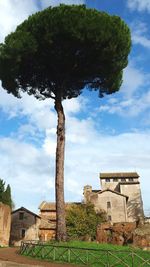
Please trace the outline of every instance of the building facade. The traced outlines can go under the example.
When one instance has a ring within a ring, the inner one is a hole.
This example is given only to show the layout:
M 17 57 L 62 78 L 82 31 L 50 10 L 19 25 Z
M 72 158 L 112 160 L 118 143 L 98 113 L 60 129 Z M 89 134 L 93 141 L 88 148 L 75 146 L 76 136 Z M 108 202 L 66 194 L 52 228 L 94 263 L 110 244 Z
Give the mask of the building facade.
M 40 216 L 23 207 L 20 208 L 12 212 L 12 216 L 11 230 L 10 241 L 11 245 L 18 246 L 20 246 L 22 240 L 39 240 L 39 227 L 41 220 Z
M 42 241 L 46 241 L 55 239 L 56 233 L 56 206 L 55 202 L 48 202 L 44 201 L 40 204 L 39 209 L 40 210 L 39 214 L 41 218 L 41 222 L 39 226 L 39 239 Z M 79 202 L 69 202 L 65 203 L 65 210 L 66 210 L 71 206 L 74 204 L 82 204 Z
M 141 194 L 139 176 L 136 172 L 123 172 L 121 173 L 100 173 L 101 190 L 92 190 L 92 187 L 88 185 L 84 187 L 84 200 L 85 202 L 89 201 L 93 203 L 96 211 L 104 210 L 107 214 L 108 220 L 112 222 L 132 222 L 143 221 L 144 219 L 143 204 Z
M 97 212 L 105 211 L 107 215 L 107 219 L 112 223 L 135 222 L 142 221 L 144 220 L 143 206 L 140 187 L 139 175 L 135 172 L 125 172 L 121 173 L 100 173 L 100 177 L 101 189 L 93 190 L 92 187 L 88 185 L 84 187 L 84 203 L 89 202 L 93 203 L 96 211 Z M 56 204 L 53 202 L 49 202 L 43 201 L 39 207 L 39 216 L 23 207 L 12 212 L 12 216 L 11 231 L 10 240 L 12 245 L 19 246 L 22 240 L 35 240 L 46 241 L 50 240 L 55 239 L 56 231 Z M 82 204 L 79 202 L 73 203 L 69 202 L 65 204 L 66 211 L 72 204 Z M 2 228 L 0 223 L 0 235 L 1 233 L 1 228 Z
M 44 201 L 40 204 L 39 208 L 40 212 L 39 214 L 41 218 L 41 222 L 39 226 L 39 239 L 42 241 L 46 241 L 50 240 L 55 239 L 56 231 L 56 204 L 53 202 L 48 202 Z

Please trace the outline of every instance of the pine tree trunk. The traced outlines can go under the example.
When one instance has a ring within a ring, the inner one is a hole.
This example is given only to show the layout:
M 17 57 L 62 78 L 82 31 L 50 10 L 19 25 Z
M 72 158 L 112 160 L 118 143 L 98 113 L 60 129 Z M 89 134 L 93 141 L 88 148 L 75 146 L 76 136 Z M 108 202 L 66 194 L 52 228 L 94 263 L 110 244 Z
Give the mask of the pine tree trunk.
M 56 239 L 59 241 L 66 241 L 66 230 L 65 215 L 65 211 L 64 192 L 64 159 L 65 139 L 65 117 L 62 104 L 60 99 L 56 99 L 55 102 L 55 109 L 57 113 L 58 117 L 57 132 L 57 138 L 56 157 L 56 162 L 55 181 L 56 203 Z

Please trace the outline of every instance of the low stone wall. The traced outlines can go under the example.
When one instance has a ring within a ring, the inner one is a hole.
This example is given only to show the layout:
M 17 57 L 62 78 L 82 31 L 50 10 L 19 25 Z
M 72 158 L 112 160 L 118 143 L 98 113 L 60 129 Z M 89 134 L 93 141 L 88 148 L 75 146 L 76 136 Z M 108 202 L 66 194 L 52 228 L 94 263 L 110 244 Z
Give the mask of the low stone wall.
M 107 223 L 101 223 L 97 228 L 97 241 L 100 243 L 109 243 L 119 245 L 124 245 L 131 244 L 134 246 L 147 249 L 150 248 L 150 224 L 146 224 L 140 225 L 137 227 L 136 223 L 113 223 L 115 224 Z
M 9 206 L 8 205 L 4 205 L 4 204 L 0 202 L 0 246 L 8 246 L 9 244 L 10 233 L 11 219 L 11 210 Z
M 97 241 L 101 243 L 109 243 L 119 245 L 123 245 L 134 242 L 133 241 L 133 231 L 134 231 L 136 227 L 136 223 L 113 223 L 115 224 L 108 223 L 104 223 L 100 225 L 99 225 L 97 229 Z
M 150 250 L 150 224 L 145 224 L 141 226 L 136 229 L 135 229 L 133 237 L 133 245 L 136 246 L 140 247 L 141 248 L 147 248 L 147 249 L 149 248 Z
M 145 224 L 150 224 L 150 217 L 146 217 L 144 218 Z

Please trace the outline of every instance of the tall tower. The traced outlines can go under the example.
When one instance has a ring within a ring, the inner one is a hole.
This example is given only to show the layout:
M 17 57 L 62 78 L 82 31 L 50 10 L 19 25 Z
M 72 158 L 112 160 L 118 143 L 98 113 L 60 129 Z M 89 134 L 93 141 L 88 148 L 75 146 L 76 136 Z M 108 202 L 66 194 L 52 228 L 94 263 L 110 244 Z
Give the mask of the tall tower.
M 121 181 L 120 184 L 120 191 L 123 195 L 124 194 L 128 195 L 129 198 L 127 204 L 127 208 L 128 220 L 129 222 L 136 221 L 141 221 L 141 223 L 144 219 L 143 203 L 141 193 L 140 183 L 139 179 L 139 175 L 136 173 L 132 173 L 132 176 L 124 181 Z
M 144 217 L 143 206 L 139 179 L 139 175 L 135 172 L 124 172 L 120 173 L 100 173 L 100 179 L 102 190 L 104 190 L 109 189 L 120 193 L 124 195 L 128 196 L 127 207 L 127 212 L 128 220 L 129 222 L 140 221 L 138 220 L 143 221 Z
M 84 203 L 86 203 L 90 201 L 90 196 L 92 192 L 92 186 L 88 185 L 87 185 L 85 186 L 84 187 L 83 193 L 84 197 Z

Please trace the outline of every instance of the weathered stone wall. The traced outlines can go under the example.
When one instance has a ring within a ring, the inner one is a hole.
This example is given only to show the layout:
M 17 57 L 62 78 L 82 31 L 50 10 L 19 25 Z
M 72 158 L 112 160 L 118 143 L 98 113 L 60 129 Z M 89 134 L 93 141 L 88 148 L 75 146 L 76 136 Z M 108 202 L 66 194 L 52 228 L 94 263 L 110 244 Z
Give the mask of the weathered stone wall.
M 39 239 L 42 241 L 47 241 L 54 240 L 56 235 L 56 230 L 54 229 L 39 229 Z
M 127 207 L 127 212 L 128 220 L 121 220 L 123 221 L 134 222 L 139 220 L 144 222 L 144 218 L 143 205 L 142 199 L 140 186 L 139 177 L 137 173 L 103 173 L 100 175 L 101 181 L 100 179 L 101 183 L 102 190 L 109 189 L 120 192 L 121 194 L 126 195 L 130 198 L 128 198 Z
M 39 227 L 39 239 L 42 241 L 47 241 L 54 240 L 56 235 L 56 210 L 42 210 L 39 215 L 41 218 L 41 223 Z
M 144 220 L 145 224 L 150 224 L 150 217 L 145 217 Z
M 8 246 L 9 244 L 10 234 L 11 218 L 11 210 L 9 206 L 8 205 L 4 205 L 4 204 L 0 202 L 0 246 Z
M 95 194 L 91 195 L 91 202 L 94 204 L 95 208 L 96 211 L 103 210 L 107 213 L 108 216 L 111 216 L 111 222 L 126 222 L 128 219 L 127 220 L 126 202 L 126 197 L 124 197 L 118 194 L 113 193 L 110 191 L 106 191 L 101 194 Z M 111 206 L 109 207 L 108 208 L 107 204 L 109 201 Z
M 102 179 L 100 180 L 101 184 L 101 186 L 102 190 L 109 189 L 117 191 L 120 191 L 119 184 L 123 182 L 124 180 L 125 179 L 126 182 L 130 182 L 130 178 L 126 178 L 125 176 L 124 179 L 121 179 L 124 177 L 121 178 L 117 178 L 116 180 L 112 179 L 111 178 L 109 182 L 107 182 L 107 177 L 106 179 Z M 135 183 L 140 181 L 139 180 L 138 178 L 134 178 L 134 180 L 133 180 Z M 129 186 L 130 188 L 130 184 L 128 184 Z
M 54 211 L 41 211 L 39 214 L 40 217 L 44 219 L 56 220 L 56 210 Z
M 150 224 L 145 224 L 140 226 L 136 229 L 135 230 L 133 236 L 133 245 L 139 247 L 144 248 L 142 247 L 147 248 L 149 248 L 150 250 Z
M 97 227 L 97 241 L 101 243 L 109 243 L 119 245 L 124 245 L 129 243 L 133 243 L 133 231 L 134 231 L 136 227 L 136 223 L 116 223 L 112 224 L 108 223 L 103 223 Z
M 136 247 L 145 248 L 150 248 L 150 224 L 139 225 L 138 228 L 136 224 L 137 223 L 130 222 L 128 223 L 113 223 L 115 224 L 108 223 L 104 223 L 100 224 L 97 228 L 97 241 L 101 243 L 109 243 L 118 245 L 122 245 L 131 244 Z
M 33 215 L 25 211 L 23 211 L 24 215 L 24 218 L 21 220 L 19 217 L 19 211 L 12 214 L 11 234 L 10 240 L 12 245 L 19 246 L 20 246 L 22 240 L 39 240 L 39 227 L 41 220 L 40 218 Z M 25 231 L 25 235 L 24 237 L 22 236 L 23 232 L 21 231 Z
M 110 179 L 110 182 L 106 182 L 106 180 L 105 179 L 101 179 L 101 186 L 102 190 L 109 189 L 117 191 L 119 190 L 115 190 L 118 188 L 118 181 L 114 182 L 113 179 Z
M 128 184 L 130 185 L 122 184 L 120 186 L 120 190 L 122 194 L 128 195 L 129 198 L 127 204 L 127 209 L 128 221 L 131 222 L 132 222 L 136 221 L 141 220 L 139 221 L 144 220 L 143 206 L 141 194 L 140 185 L 139 183 L 135 184 Z

